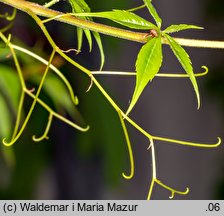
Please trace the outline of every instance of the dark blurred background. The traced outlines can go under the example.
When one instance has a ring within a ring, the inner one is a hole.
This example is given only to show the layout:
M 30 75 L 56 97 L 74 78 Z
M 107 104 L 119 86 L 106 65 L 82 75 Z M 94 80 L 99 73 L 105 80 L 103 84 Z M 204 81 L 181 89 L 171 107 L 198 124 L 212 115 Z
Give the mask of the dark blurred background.
M 86 133 L 82 133 L 55 119 L 49 134 L 50 140 L 34 143 L 31 138 L 33 134 L 41 134 L 45 127 L 48 115 L 40 106 L 36 106 L 35 110 L 25 132 L 12 149 L 2 147 L 0 162 L 0 199 L 146 199 L 151 176 L 151 162 L 150 153 L 147 149 L 149 141 L 129 125 L 128 128 L 133 146 L 136 170 L 134 178 L 128 181 L 122 178 L 121 172 L 129 170 L 129 160 L 122 130 L 117 114 L 101 94 L 98 89 L 93 86 L 89 93 L 85 92 L 90 82 L 88 78 L 70 65 L 59 59 L 56 63 L 72 84 L 75 92 L 79 98 L 78 109 L 82 116 L 76 114 L 92 128 Z M 175 79 L 155 78 L 151 84 L 146 88 L 130 116 L 147 131 L 154 135 L 204 143 L 215 143 L 217 136 L 223 137 L 224 93 L 224 79 L 223 50 L 191 48 L 186 48 L 191 57 L 196 72 L 200 72 L 202 64 L 209 67 L 209 72 L 207 76 L 198 79 L 202 103 L 201 109 L 197 111 L 197 105 L 195 95 L 189 79 Z M 156 150 L 158 178 L 163 182 L 176 189 L 184 190 L 186 186 L 190 187 L 190 193 L 185 196 L 176 196 L 175 199 L 224 199 L 224 174 L 223 145 L 215 149 L 201 149 L 162 142 L 156 142 Z M 192 30 L 179 33 L 174 36 L 214 40 L 224 40 L 224 15 L 223 10 L 224 2 L 220 0 L 190 0 L 186 1 L 174 0 L 161 0 L 154 3 L 163 21 L 163 29 L 169 25 L 182 23 L 199 25 L 206 28 L 202 31 Z M 105 70 L 134 71 L 135 60 L 141 45 L 137 43 L 102 35 L 103 44 L 106 57 Z M 18 12 L 14 25 L 10 31 L 13 35 L 14 41 L 23 42 L 28 47 L 48 58 L 51 50 L 40 30 L 32 19 L 22 12 Z M 131 78 L 102 76 L 97 78 L 122 109 L 126 110 L 132 95 L 135 81 Z M 76 47 L 76 28 L 60 23 L 53 22 L 46 27 L 61 49 Z M 93 43 L 93 50 L 90 54 L 87 42 L 85 38 L 82 51 L 79 55 L 69 54 L 74 59 L 92 70 L 98 70 L 100 64 L 98 46 Z M 102 11 L 114 9 L 128 9 L 142 4 L 141 0 L 129 1 L 106 1 L 86 1 L 94 11 Z M 181 68 L 168 47 L 163 46 L 164 60 L 161 72 L 182 72 Z M 41 66 L 35 61 L 31 61 L 32 68 L 22 63 L 23 71 L 27 72 L 27 81 L 30 86 L 35 86 L 31 75 Z M 168 199 L 170 193 L 157 185 L 153 193 L 152 199 Z M 70 10 L 70 6 L 64 0 L 53 7 L 64 12 Z M 152 19 L 145 8 L 137 13 L 151 21 Z M 53 107 L 55 105 L 47 94 L 43 92 L 41 97 Z M 73 118 L 71 114 L 60 107 L 55 107 L 68 118 Z M 24 112 L 28 111 L 31 101 L 27 98 L 24 108 Z M 1 64 L 12 64 L 12 61 L 2 59 Z M 1 4 L 1 11 L 11 9 Z M 62 93 L 58 92 L 58 97 L 63 97 Z M 111 25 L 111 21 L 102 21 Z M 46 1 L 35 1 L 42 4 Z

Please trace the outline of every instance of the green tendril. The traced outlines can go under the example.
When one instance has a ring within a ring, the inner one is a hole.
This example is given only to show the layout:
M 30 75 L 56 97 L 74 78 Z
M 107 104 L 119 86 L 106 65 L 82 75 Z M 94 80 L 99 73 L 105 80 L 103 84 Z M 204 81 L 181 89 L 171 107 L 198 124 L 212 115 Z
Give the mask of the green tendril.
M 205 148 L 214 148 L 218 147 L 221 143 L 221 141 L 222 141 L 220 137 L 217 137 L 217 142 L 213 144 L 208 144 L 198 143 L 190 142 L 179 140 L 166 138 L 160 137 L 152 136 L 154 140 L 156 140 L 168 142 L 172 143 L 177 144 L 188 146 L 196 147 Z
M 114 71 L 92 71 L 91 73 L 94 75 L 106 75 L 123 76 L 136 76 L 136 72 L 130 72 Z M 158 77 L 173 78 L 189 78 L 189 75 L 187 74 L 182 74 L 166 73 L 158 73 L 154 76 Z M 208 71 L 208 68 L 205 66 L 200 67 L 206 70 L 205 71 L 198 73 L 195 74 L 195 77 L 201 77 L 207 75 Z
M 13 8 L 13 11 L 11 15 L 7 14 L 5 18 L 7 19 L 5 20 L 12 21 L 15 19 L 17 13 L 17 9 L 15 8 Z
M 0 18 L 6 19 L 8 21 L 13 21 L 15 19 L 17 10 L 16 8 L 13 8 L 13 11 L 11 15 L 7 12 L 4 14 L 0 14 Z
M 48 8 L 59 2 L 61 0 L 52 0 L 49 2 L 44 4 L 43 6 L 47 8 Z
M 29 120 L 31 115 L 33 112 L 35 106 L 43 85 L 49 69 L 51 63 L 55 54 L 55 50 L 53 50 L 51 55 L 49 61 L 42 78 L 40 83 L 36 94 L 32 104 L 28 113 L 19 131 L 15 137 L 9 142 L 6 142 L 6 139 L 3 139 L 3 144 L 6 146 L 12 146 L 19 138 L 23 132 Z
M 13 25 L 13 22 L 10 22 L 8 25 L 0 29 L 0 32 L 4 33 L 5 32 L 9 30 Z
M 128 175 L 124 173 L 122 173 L 122 175 L 125 179 L 129 179 L 133 178 L 134 174 L 134 160 L 132 148 L 130 140 L 126 126 L 123 118 L 120 112 L 118 110 L 118 115 L 121 123 L 121 127 L 122 126 L 126 141 L 128 149 L 129 154 L 130 166 L 130 174 Z
M 8 38 L 5 37 L 2 32 L 0 32 L 0 36 L 3 41 L 5 42 L 6 46 L 8 46 L 13 57 L 13 58 L 18 74 L 21 86 L 22 89 L 25 89 L 26 87 L 26 85 L 23 77 L 22 72 L 18 59 L 14 50 L 10 43 L 11 35 L 8 36 Z M 25 96 L 25 94 L 23 90 L 21 93 L 19 104 L 16 121 L 12 137 L 11 139 L 14 140 L 18 131 L 21 118 L 22 112 L 22 107 L 24 102 Z M 6 138 L 4 138 L 2 142 L 3 142 L 3 144 L 7 145 L 6 140 Z
M 173 199 L 175 194 L 186 195 L 190 192 L 188 191 L 190 191 L 188 187 L 187 186 L 185 191 L 182 191 L 176 190 L 168 186 L 160 181 L 161 180 L 155 179 L 155 182 L 162 187 L 170 191 L 171 191 L 171 196 L 168 197 L 171 199 Z
M 50 112 L 47 125 L 45 130 L 42 136 L 38 138 L 37 139 L 35 135 L 33 135 L 32 139 L 36 142 L 37 142 L 41 141 L 45 139 L 49 139 L 48 134 L 52 121 L 53 117 L 53 114 L 51 113 Z

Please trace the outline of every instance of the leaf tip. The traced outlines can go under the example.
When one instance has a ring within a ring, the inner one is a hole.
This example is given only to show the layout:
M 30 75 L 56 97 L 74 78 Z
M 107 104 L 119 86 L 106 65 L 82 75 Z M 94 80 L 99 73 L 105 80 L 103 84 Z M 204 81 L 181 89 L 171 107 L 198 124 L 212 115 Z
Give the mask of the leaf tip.
M 197 100 L 197 110 L 199 110 L 201 106 L 200 96 L 198 91 L 196 92 Z

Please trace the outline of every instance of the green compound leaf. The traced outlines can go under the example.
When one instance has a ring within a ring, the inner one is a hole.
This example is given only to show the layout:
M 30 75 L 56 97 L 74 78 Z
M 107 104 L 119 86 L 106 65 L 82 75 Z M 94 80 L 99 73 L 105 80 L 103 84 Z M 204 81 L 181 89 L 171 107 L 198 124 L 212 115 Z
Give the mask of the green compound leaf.
M 141 94 L 144 89 L 148 83 L 150 81 L 151 81 L 158 72 L 161 66 L 162 62 L 162 48 L 161 37 L 155 37 L 146 43 L 141 49 L 138 55 L 136 63 L 136 84 L 132 100 L 128 109 L 127 114 L 131 111 Z
M 193 70 L 192 64 L 190 59 L 186 51 L 170 36 L 166 34 L 164 34 L 165 37 L 169 43 L 170 46 L 172 50 L 175 55 L 186 72 L 189 76 L 195 91 L 197 99 L 198 105 L 198 110 L 200 107 L 200 97 L 197 83 Z
M 152 5 L 151 1 L 153 0 L 143 0 L 148 9 L 150 13 L 154 19 L 159 29 L 161 28 L 162 21 L 153 5 Z
M 86 13 L 74 14 L 77 16 L 84 16 L 93 17 L 104 18 L 109 19 L 122 25 L 129 27 L 129 28 L 146 30 L 149 29 L 153 29 L 157 28 L 155 25 L 139 16 L 131 12 L 123 10 L 112 10 L 114 11 L 102 12 L 90 13 Z
M 180 25 L 172 25 L 166 28 L 163 32 L 164 33 L 172 33 L 184 30 L 191 29 L 203 29 L 203 27 L 192 25 L 182 24 L 178 24 Z

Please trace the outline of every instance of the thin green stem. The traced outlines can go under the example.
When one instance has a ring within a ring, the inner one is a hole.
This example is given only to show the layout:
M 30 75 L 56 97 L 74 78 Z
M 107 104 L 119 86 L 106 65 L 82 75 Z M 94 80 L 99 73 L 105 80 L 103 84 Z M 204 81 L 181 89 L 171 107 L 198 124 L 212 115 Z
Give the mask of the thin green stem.
M 166 138 L 161 137 L 153 136 L 152 136 L 153 139 L 156 140 L 167 142 L 178 144 L 186 146 L 198 147 L 203 148 L 214 148 L 218 147 L 221 143 L 221 138 L 219 137 L 216 138 L 218 139 L 216 143 L 212 144 L 210 144 L 196 143 L 179 140 Z
M 22 91 L 20 97 L 18 109 L 18 112 L 16 120 L 14 129 L 13 134 L 11 140 L 13 140 L 16 136 L 16 135 L 18 132 L 19 127 L 21 119 L 23 105 L 25 98 L 25 94 L 23 90 Z
M 140 5 L 140 6 L 129 9 L 127 11 L 131 12 L 139 10 L 145 8 L 147 6 L 144 4 L 142 5 Z
M 91 71 L 91 74 L 96 75 L 105 75 L 122 76 L 136 76 L 136 72 L 131 72 L 115 71 Z M 168 73 L 158 73 L 154 76 L 158 77 L 173 78 L 189 78 L 189 76 L 188 74 L 184 74 Z M 206 71 L 194 74 L 196 76 L 194 77 L 199 77 L 207 75 L 208 72 L 208 68 L 206 66 L 202 66 L 205 70 Z
M 36 94 L 32 104 L 28 113 L 23 123 L 23 124 L 20 129 L 16 136 L 11 141 L 7 143 L 5 139 L 3 139 L 3 144 L 6 146 L 12 146 L 19 138 L 23 132 L 31 116 L 31 115 L 33 112 L 35 106 L 43 85 L 46 77 L 49 70 L 49 68 L 55 54 L 55 50 L 54 48 L 50 57 L 49 61 L 42 78 L 40 83 Z
M 130 166 L 130 173 L 131 174 L 127 175 L 124 173 L 122 173 L 122 176 L 126 179 L 131 179 L 134 175 L 134 160 L 132 148 L 130 140 L 126 126 L 123 118 L 120 112 L 121 111 L 118 111 L 118 115 L 123 129 L 127 145 L 129 154 Z
M 13 134 L 11 139 L 13 140 L 15 137 L 18 131 L 21 118 L 22 111 L 22 107 L 24 102 L 25 96 L 25 94 L 23 90 L 24 89 L 26 88 L 26 85 L 22 74 L 21 67 L 20 67 L 18 59 L 14 50 L 9 39 L 5 37 L 3 33 L 1 32 L 0 31 L 0 36 L 1 38 L 8 46 L 13 57 L 14 62 L 17 70 L 21 86 L 22 89 L 20 98 L 19 103 L 17 116 L 14 129 Z
M 152 179 L 149 190 L 147 198 L 147 200 L 151 200 L 152 192 L 154 188 L 155 180 L 156 179 Z
M 13 25 L 13 22 L 10 22 L 8 25 L 0 29 L 0 32 L 4 33 L 5 32 L 9 30 Z
M 147 199 L 148 200 L 152 199 L 151 198 L 152 192 L 154 187 L 155 179 L 157 179 L 156 163 L 155 148 L 153 139 L 151 138 L 152 139 L 148 139 L 150 140 L 150 144 L 149 148 L 151 149 L 152 167 L 152 179 L 150 185 L 148 194 Z
M 47 8 L 48 8 L 54 5 L 60 1 L 61 0 L 52 0 L 49 2 L 44 4 L 43 6 Z

